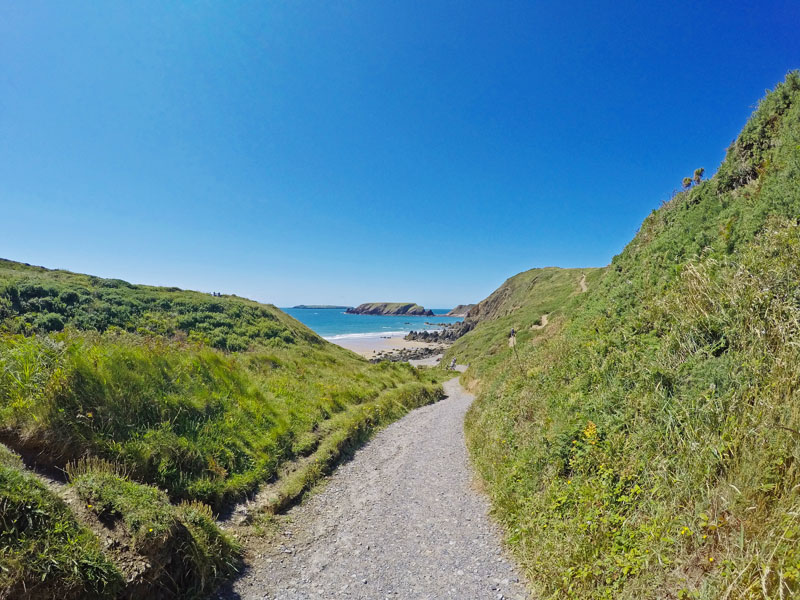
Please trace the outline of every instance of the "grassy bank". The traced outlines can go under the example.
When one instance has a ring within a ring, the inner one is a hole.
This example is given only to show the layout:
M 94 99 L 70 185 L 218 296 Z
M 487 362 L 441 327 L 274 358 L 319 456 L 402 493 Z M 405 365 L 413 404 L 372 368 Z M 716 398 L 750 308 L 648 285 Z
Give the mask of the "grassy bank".
M 110 559 L 103 553 L 98 539 L 88 528 L 80 524 L 65 503 L 58 496 L 25 470 L 21 458 L 0 444 L 0 585 L 0 598 L 57 598 L 72 599 L 89 597 L 112 598 L 123 588 L 122 574 Z
M 68 461 L 90 454 L 125 464 L 134 478 L 164 488 L 173 500 L 196 499 L 218 508 L 239 498 L 273 476 L 283 461 L 312 453 L 321 440 L 320 425 L 349 407 L 374 400 L 382 391 L 410 381 L 432 382 L 430 378 L 405 365 L 372 365 L 333 345 L 274 348 L 268 351 L 226 354 L 208 347 L 125 333 L 88 334 L 69 331 L 45 336 L 6 336 L 0 340 L 0 359 L 5 369 L 0 375 L 0 413 L 7 441 L 41 461 L 63 467 Z
M 200 596 L 236 570 L 238 548 L 219 531 L 208 509 L 222 510 L 268 482 L 278 479 L 285 465 L 302 461 L 306 467 L 282 483 L 278 508 L 294 501 L 369 433 L 409 409 L 440 398 L 439 372 L 420 372 L 404 364 L 373 364 L 323 339 L 273 307 L 238 298 L 135 285 L 3 261 L 0 272 L 0 438 L 34 465 L 66 469 L 73 476 L 65 494 L 81 497 L 76 505 L 47 505 L 48 518 L 64 520 L 56 508 L 89 528 L 84 537 L 112 535 L 134 557 L 87 542 L 76 553 L 96 551 L 111 569 L 102 584 L 124 595 L 155 592 L 166 598 Z M 30 577 L 42 579 L 39 589 L 59 589 L 66 575 L 56 569 L 43 572 L 34 569 L 7 572 L 7 589 L 17 589 Z M 47 526 L 40 528 L 43 560 L 50 560 Z M 11 497 L 16 483 L 6 479 L 0 489 L 1 498 Z M 15 519 L 6 504 L 0 506 L 0 519 Z M 138 566 L 144 562 L 161 567 L 154 571 Z M 114 576 L 126 580 L 120 591 Z
M 479 381 L 480 397 L 468 415 L 467 430 L 471 453 L 487 482 L 496 514 L 506 527 L 508 541 L 540 598 L 784 598 L 800 592 L 800 408 L 797 388 L 800 339 L 800 225 L 800 77 L 794 72 L 761 102 L 714 177 L 680 193 L 646 219 L 636 237 L 588 287 L 587 293 L 552 299 L 561 306 L 549 324 L 516 346 L 519 362 L 504 337 L 491 335 L 492 321 L 481 324 L 450 350 L 475 356 L 467 376 Z M 508 305 L 510 315 L 540 312 Z M 474 350 L 481 335 L 486 347 Z
M 459 339 L 453 348 L 448 351 L 446 360 L 455 357 L 459 363 L 472 365 L 469 377 L 480 378 L 483 373 L 506 360 L 507 341 L 512 327 L 515 331 L 518 345 L 524 346 L 544 333 L 543 322 L 555 322 L 562 316 L 564 307 L 582 292 L 581 282 L 588 286 L 593 284 L 601 275 L 602 269 L 563 269 L 550 267 L 529 270 L 508 279 L 500 288 L 470 311 L 470 319 L 481 324 L 468 335 Z

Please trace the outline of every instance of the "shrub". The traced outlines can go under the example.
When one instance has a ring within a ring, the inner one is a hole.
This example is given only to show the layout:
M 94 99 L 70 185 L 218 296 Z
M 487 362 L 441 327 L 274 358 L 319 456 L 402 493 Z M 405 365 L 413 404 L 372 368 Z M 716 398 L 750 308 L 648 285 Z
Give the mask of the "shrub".
M 34 322 L 34 326 L 39 330 L 45 332 L 61 331 L 64 327 L 64 323 L 61 316 L 55 313 L 44 313 L 37 316 Z

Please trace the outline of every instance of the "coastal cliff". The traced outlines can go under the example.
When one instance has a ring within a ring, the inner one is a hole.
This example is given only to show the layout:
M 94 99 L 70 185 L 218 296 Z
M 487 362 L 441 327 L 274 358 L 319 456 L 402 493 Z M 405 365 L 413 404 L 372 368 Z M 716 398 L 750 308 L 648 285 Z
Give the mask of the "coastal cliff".
M 475 304 L 460 304 L 447 313 L 445 316 L 458 317 L 467 317 L 470 310 L 476 306 Z
M 351 314 L 388 315 L 430 316 L 434 315 L 433 311 L 414 303 L 365 303 L 353 308 L 348 308 L 345 312 Z

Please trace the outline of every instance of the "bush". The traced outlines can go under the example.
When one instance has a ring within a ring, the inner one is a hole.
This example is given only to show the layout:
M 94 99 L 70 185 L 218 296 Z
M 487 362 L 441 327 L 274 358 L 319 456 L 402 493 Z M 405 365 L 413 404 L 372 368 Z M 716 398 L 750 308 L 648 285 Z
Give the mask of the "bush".
M 46 332 L 61 331 L 64 327 L 64 323 L 60 315 L 53 313 L 43 313 L 35 318 L 34 325 L 39 331 Z

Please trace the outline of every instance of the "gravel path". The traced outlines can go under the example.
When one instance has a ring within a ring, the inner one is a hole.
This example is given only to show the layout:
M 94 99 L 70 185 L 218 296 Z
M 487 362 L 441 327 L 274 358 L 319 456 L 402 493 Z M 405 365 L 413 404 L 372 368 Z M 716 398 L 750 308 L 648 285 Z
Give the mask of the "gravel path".
M 488 501 L 475 490 L 463 434 L 463 418 L 473 398 L 454 379 L 444 384 L 448 398 L 436 404 L 420 408 L 383 430 L 348 463 L 339 468 L 322 491 L 291 511 L 292 525 L 283 533 L 284 545 L 278 553 L 260 555 L 249 570 L 221 597 L 226 598 L 285 600 L 346 598 L 357 599 L 524 599 L 528 596 L 500 546 L 499 533 L 487 516 Z

